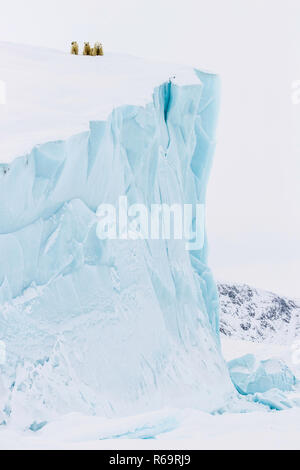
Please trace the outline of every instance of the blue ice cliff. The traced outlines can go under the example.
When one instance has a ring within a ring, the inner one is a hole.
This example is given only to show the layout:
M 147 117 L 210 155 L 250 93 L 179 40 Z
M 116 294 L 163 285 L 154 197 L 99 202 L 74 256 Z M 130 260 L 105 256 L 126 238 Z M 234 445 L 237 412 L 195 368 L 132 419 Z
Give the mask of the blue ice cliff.
M 130 204 L 140 201 L 148 206 L 153 203 L 203 203 L 214 149 L 214 136 L 218 103 L 218 79 L 214 75 L 195 71 L 199 85 L 177 85 L 167 81 L 154 89 L 153 101 L 144 106 L 122 105 L 113 110 L 106 120 L 91 120 L 89 131 L 76 134 L 66 140 L 54 141 L 35 146 L 31 152 L 0 168 L 0 339 L 6 345 L 6 359 L 0 367 L 0 422 L 19 421 L 26 425 L 42 423 L 59 414 L 74 411 L 110 416 L 131 414 L 166 406 L 191 407 L 212 412 L 225 405 L 233 391 L 227 368 L 220 351 L 217 290 L 207 263 L 207 243 L 198 251 L 186 251 L 184 240 L 100 240 L 96 234 L 97 219 L 95 213 L 100 202 L 118 204 L 119 196 L 126 195 Z

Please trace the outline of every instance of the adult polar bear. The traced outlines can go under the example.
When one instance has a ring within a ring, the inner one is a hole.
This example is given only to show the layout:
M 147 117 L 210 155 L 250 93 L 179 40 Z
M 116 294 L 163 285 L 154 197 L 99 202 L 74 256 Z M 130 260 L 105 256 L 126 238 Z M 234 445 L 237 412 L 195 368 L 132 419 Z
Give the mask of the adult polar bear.
M 103 56 L 104 54 L 103 50 L 103 46 L 100 42 L 96 42 L 94 45 L 93 52 L 92 56 Z

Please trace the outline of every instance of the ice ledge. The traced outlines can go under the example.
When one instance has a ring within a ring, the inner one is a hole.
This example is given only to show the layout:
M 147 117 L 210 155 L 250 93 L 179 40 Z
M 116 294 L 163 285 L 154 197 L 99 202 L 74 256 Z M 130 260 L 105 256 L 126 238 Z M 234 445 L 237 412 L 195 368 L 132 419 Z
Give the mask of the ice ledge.
M 107 53 L 102 58 L 76 56 L 48 49 L 0 42 L 0 80 L 6 82 L 6 104 L 0 106 L 0 162 L 9 163 L 16 157 L 30 152 L 35 145 L 57 140 L 64 140 L 75 134 L 89 130 L 89 121 L 98 120 L 106 120 L 113 109 L 125 105 L 144 106 L 152 101 L 153 89 L 171 78 L 176 85 L 199 85 L 199 78 L 192 67 L 149 61 L 127 55 Z

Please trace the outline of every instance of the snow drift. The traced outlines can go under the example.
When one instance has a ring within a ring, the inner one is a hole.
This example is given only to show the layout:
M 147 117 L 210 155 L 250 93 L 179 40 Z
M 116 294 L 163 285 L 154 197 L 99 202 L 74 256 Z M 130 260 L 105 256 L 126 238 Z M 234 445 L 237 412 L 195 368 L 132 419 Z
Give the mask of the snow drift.
M 218 80 L 216 76 L 194 70 L 194 78 L 199 84 L 176 84 L 166 79 L 153 90 L 153 98 L 147 105 L 125 105 L 116 107 L 105 120 L 91 119 L 89 129 L 62 140 L 45 142 L 0 169 L 0 338 L 6 345 L 6 363 L 0 366 L 0 400 L 3 424 L 12 419 L 38 430 L 48 420 L 58 414 L 76 411 L 107 416 L 122 415 L 160 408 L 164 405 L 194 407 L 211 412 L 223 406 L 233 391 L 227 368 L 219 349 L 218 293 L 206 260 L 206 243 L 201 251 L 186 252 L 184 241 L 160 240 L 99 240 L 96 235 L 96 208 L 103 202 L 116 204 L 120 195 L 127 195 L 129 203 L 204 203 L 206 188 L 214 146 L 214 135 L 218 102 Z M 55 62 L 51 51 L 51 66 Z

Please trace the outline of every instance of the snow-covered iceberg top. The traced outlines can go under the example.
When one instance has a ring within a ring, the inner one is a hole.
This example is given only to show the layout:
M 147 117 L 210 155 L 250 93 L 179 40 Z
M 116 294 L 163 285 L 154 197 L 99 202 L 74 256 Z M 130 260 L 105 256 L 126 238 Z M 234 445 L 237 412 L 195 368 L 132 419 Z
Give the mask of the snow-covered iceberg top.
M 15 157 L 23 155 L 31 150 L 35 145 L 61 139 L 65 139 L 77 133 L 88 130 L 90 121 L 106 119 L 112 110 L 121 105 L 144 105 L 152 101 L 152 94 L 155 87 L 171 78 L 173 82 L 179 85 L 199 84 L 199 80 L 193 68 L 144 60 L 133 56 L 107 53 L 103 57 L 73 56 L 67 53 L 47 49 L 0 42 L 0 81 L 6 84 L 6 104 L 0 104 L 0 162 L 8 163 Z

